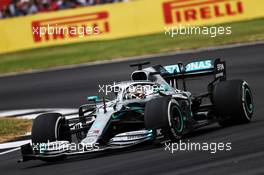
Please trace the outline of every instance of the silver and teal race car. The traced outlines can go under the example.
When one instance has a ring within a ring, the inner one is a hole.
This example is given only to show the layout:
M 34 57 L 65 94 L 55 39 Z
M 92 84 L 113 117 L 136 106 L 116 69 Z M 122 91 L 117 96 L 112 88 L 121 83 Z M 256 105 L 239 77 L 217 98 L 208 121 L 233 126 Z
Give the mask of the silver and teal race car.
M 184 66 L 182 63 L 164 66 L 159 65 L 143 68 L 148 62 L 133 64 L 139 68 L 131 74 L 131 80 L 115 84 L 110 87 L 112 100 L 108 100 L 105 95 L 101 100 L 96 96 L 92 96 L 88 97 L 89 103 L 80 106 L 78 117 L 72 118 L 68 118 L 58 113 L 48 113 L 40 115 L 34 120 L 32 128 L 32 143 L 21 146 L 22 157 L 22 161 L 37 159 L 48 161 L 52 161 L 61 160 L 71 155 L 84 154 L 128 147 L 148 142 L 151 143 L 157 143 L 167 141 L 177 141 L 186 133 L 193 132 L 197 129 L 214 123 L 218 123 L 222 126 L 228 126 L 250 122 L 253 114 L 254 108 L 252 93 L 248 84 L 243 80 L 226 80 L 226 66 L 224 61 L 217 59 L 213 60 L 194 61 Z M 207 92 L 199 94 L 194 94 L 188 90 L 186 81 L 198 77 L 205 77 L 206 75 L 212 78 L 206 85 Z

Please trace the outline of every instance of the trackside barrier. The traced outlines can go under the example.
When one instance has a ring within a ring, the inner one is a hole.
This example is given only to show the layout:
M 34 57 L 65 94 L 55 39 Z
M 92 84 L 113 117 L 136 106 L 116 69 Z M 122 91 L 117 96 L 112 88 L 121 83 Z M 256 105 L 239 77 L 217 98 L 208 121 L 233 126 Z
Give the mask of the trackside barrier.
M 264 0 L 139 0 L 126 3 L 119 3 L 89 7 L 85 7 L 74 9 L 48 13 L 42 13 L 30 16 L 13 18 L 0 20 L 0 53 L 4 53 L 34 48 L 58 45 L 71 43 L 93 41 L 115 39 L 164 32 L 164 27 L 170 27 L 180 25 L 210 25 L 228 22 L 239 21 L 264 17 L 264 13 L 263 8 L 264 4 Z M 82 36 L 78 33 L 65 33 L 45 34 L 41 35 L 37 34 L 42 26 L 58 26 L 67 27 L 70 31 L 71 27 L 90 26 L 94 33 L 87 32 L 82 32 Z M 98 31 L 98 34 L 93 34 Z

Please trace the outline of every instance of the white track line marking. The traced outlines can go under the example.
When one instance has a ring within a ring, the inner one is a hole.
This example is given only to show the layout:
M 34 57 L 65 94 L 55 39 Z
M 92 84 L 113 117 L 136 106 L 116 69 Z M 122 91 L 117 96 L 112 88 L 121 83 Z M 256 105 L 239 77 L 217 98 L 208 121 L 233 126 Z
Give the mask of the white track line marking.
M 20 149 L 20 147 L 16 148 L 6 151 L 2 152 L 0 152 L 0 155 L 2 155 L 12 152 L 16 151 Z
M 22 114 L 31 113 L 39 111 L 46 111 L 46 109 L 24 109 L 20 110 L 14 110 L 4 111 L 0 111 L 0 117 L 2 117 L 13 116 Z
M 0 117 L 17 116 L 19 116 L 15 118 L 26 119 L 34 119 L 39 115 L 43 113 L 46 113 L 42 111 L 51 112 L 57 112 L 63 114 L 63 115 L 67 114 L 78 113 L 78 109 L 66 108 L 44 108 L 42 109 L 28 109 L 16 110 L 4 111 L 0 111 Z M 31 113 L 33 114 L 30 114 Z
M 28 143 L 31 143 L 31 140 L 24 140 L 22 141 L 17 141 L 4 143 L 0 144 L 0 149 L 4 149 L 15 148 L 19 147 Z

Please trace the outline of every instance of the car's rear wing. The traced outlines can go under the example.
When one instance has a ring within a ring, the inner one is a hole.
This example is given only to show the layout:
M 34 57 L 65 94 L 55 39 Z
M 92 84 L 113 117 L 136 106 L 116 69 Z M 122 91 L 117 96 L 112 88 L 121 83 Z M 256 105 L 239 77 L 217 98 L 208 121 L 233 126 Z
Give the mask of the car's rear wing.
M 221 81 L 226 80 L 226 66 L 225 61 L 223 61 L 219 59 L 214 59 L 216 60 L 205 60 L 192 62 L 185 65 L 181 63 L 180 63 L 173 65 L 168 65 L 161 68 L 160 66 L 160 73 L 169 84 L 178 89 L 178 79 L 182 79 L 184 85 L 183 85 L 186 90 L 185 81 L 183 81 L 187 78 L 191 78 L 199 76 L 214 75 L 214 79 L 213 81 L 219 80 Z

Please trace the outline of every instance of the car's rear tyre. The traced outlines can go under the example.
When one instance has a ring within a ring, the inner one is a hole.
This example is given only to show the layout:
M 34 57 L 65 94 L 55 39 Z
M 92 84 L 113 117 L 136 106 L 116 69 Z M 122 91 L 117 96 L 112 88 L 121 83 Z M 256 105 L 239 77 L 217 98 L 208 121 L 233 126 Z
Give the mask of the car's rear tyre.
M 176 100 L 171 98 L 171 96 L 166 96 L 168 97 L 160 97 L 152 100 L 148 102 L 147 103 L 145 107 L 145 124 L 146 128 L 151 129 L 162 129 L 162 133 L 171 140 L 173 141 L 178 140 L 180 139 L 183 133 L 184 127 L 184 121 L 181 109 L 177 101 Z
M 61 114 L 57 113 L 45 113 L 47 114 L 43 114 L 39 115 L 33 122 L 32 131 L 31 139 L 32 137 L 32 143 L 36 144 L 39 143 L 47 143 L 48 141 L 50 142 L 58 140 L 66 140 L 71 141 L 71 136 L 69 132 L 68 133 L 69 129 L 65 124 L 65 120 L 62 116 Z
M 227 81 L 221 82 L 215 86 L 213 93 L 213 98 L 212 98 L 214 109 L 216 113 L 216 114 L 219 118 L 219 124 L 222 126 L 229 126 L 233 125 L 246 123 L 250 122 L 253 114 L 254 109 L 254 105 L 253 101 L 252 92 L 249 86 L 245 81 L 241 80 L 231 80 Z

